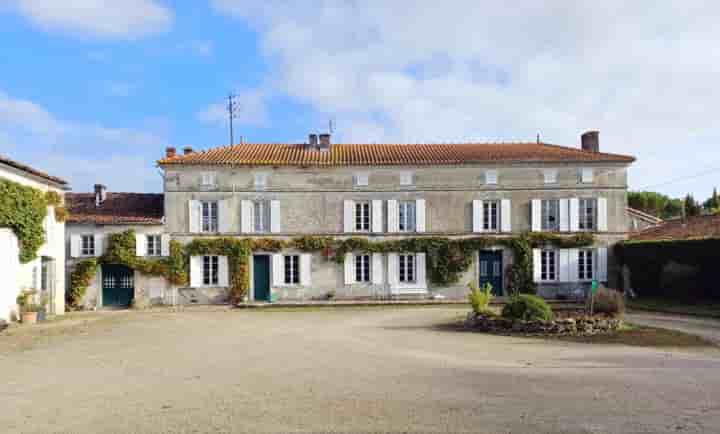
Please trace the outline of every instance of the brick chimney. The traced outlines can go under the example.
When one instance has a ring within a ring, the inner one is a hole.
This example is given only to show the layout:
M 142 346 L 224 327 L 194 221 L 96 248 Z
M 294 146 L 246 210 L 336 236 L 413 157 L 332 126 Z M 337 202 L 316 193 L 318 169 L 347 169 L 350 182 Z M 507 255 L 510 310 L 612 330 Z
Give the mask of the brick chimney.
M 309 134 L 308 143 L 308 147 L 311 148 L 316 148 L 318 145 L 318 135 L 316 134 Z
M 193 153 L 194 152 L 192 147 L 190 146 L 185 146 L 183 149 L 183 151 L 184 155 L 188 155 Z
M 582 150 L 590 152 L 595 152 L 595 153 L 599 152 L 599 131 L 587 131 L 581 135 L 581 146 Z
M 175 147 L 170 146 L 166 148 L 166 158 L 172 158 L 176 156 L 177 155 L 177 151 Z
M 105 201 L 107 196 L 107 191 L 106 193 L 107 188 L 105 185 L 99 184 L 95 184 L 94 187 L 95 198 L 96 206 L 97 207 L 101 206 Z
M 331 135 L 326 133 L 324 134 L 319 134 L 319 140 L 318 149 L 322 151 L 329 151 L 331 146 Z

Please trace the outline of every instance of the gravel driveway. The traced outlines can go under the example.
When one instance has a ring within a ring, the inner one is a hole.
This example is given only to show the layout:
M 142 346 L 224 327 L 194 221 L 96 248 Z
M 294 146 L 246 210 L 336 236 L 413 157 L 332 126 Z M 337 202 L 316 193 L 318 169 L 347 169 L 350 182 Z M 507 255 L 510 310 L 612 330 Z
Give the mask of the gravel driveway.
M 305 431 L 348 432 L 458 431 L 494 433 L 720 432 L 720 352 L 716 349 L 678 351 L 515 338 L 443 330 L 432 326 L 464 315 L 464 310 L 453 308 L 405 308 L 397 309 L 332 309 L 289 311 L 189 311 L 178 313 L 110 313 L 73 332 L 48 338 L 24 350 L 1 342 L 17 338 L 0 335 L 1 428 L 5 432 L 269 432 Z
M 641 312 L 637 311 L 627 315 L 627 320 L 635 324 L 670 329 L 696 335 L 720 345 L 720 320 L 716 319 L 706 318 L 673 314 Z

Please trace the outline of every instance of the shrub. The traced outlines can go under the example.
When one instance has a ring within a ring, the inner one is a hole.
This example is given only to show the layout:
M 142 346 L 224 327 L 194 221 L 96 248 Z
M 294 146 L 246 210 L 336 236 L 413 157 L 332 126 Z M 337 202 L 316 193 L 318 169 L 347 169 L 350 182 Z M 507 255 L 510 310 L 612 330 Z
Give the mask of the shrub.
M 478 314 L 487 314 L 490 312 L 489 305 L 493 297 L 492 290 L 492 285 L 487 282 L 481 290 L 474 282 L 468 284 L 470 291 L 468 298 L 474 312 Z
M 537 296 L 529 294 L 521 294 L 511 298 L 509 302 L 503 307 L 502 316 L 509 319 L 519 319 L 528 321 L 537 320 L 549 321 L 553 319 L 553 312 L 549 305 L 541 298 Z
M 620 292 L 612 289 L 600 288 L 594 296 L 593 305 L 593 313 L 603 313 L 615 317 L 623 315 L 625 311 L 625 302 L 623 294 Z M 589 311 L 591 300 L 589 297 L 587 303 L 588 312 Z

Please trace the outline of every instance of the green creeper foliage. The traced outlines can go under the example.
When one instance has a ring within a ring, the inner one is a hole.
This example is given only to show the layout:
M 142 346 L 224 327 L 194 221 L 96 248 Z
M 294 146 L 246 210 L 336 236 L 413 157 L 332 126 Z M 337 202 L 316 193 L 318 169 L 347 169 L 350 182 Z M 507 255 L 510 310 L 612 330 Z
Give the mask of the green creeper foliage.
M 44 242 L 44 220 L 47 215 L 47 201 L 44 194 L 37 189 L 6 180 L 0 180 L 0 227 L 11 228 L 18 239 L 20 251 L 19 259 L 21 263 L 28 263 L 37 257 L 37 253 Z

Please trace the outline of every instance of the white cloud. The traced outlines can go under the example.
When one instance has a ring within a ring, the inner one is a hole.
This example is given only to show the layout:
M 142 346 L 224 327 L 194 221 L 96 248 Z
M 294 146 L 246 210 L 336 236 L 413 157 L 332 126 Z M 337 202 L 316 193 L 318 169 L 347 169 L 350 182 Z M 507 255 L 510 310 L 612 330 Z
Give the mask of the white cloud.
M 720 163 L 720 132 L 712 127 L 718 115 L 720 55 L 715 42 L 720 39 L 720 28 L 713 23 L 720 12 L 720 5 L 701 1 L 673 2 L 521 2 L 509 6 L 498 3 L 481 3 L 472 0 L 393 2 L 378 0 L 317 3 L 314 7 L 278 0 L 251 2 L 236 0 L 211 0 L 215 9 L 249 22 L 261 35 L 262 48 L 274 74 L 268 81 L 277 85 L 275 89 L 336 118 L 341 139 L 353 141 L 389 140 L 408 141 L 499 139 L 533 139 L 538 131 L 546 141 L 575 146 L 583 130 L 600 129 L 603 151 L 634 154 L 640 159 L 631 172 L 631 187 L 657 184 L 680 174 L 697 173 L 713 162 Z M 676 195 L 690 190 L 703 197 L 709 194 L 715 177 L 710 176 L 665 186 L 660 189 Z
M 238 125 L 263 126 L 266 125 L 268 119 L 267 106 L 267 101 L 270 96 L 267 92 L 261 89 L 254 89 L 250 90 L 244 90 L 237 92 L 235 100 L 238 108 L 235 113 L 234 122 Z M 204 123 L 218 126 L 227 125 L 228 121 L 228 101 L 221 103 L 217 103 L 211 104 L 198 112 L 196 116 L 198 120 Z
M 168 143 L 164 133 L 157 133 L 152 130 L 108 127 L 103 125 L 59 119 L 42 106 L 31 101 L 13 98 L 0 90 L 0 143 L 2 152 L 13 158 L 68 180 L 75 191 L 89 191 L 94 183 L 102 182 L 114 189 L 132 191 L 156 191 L 162 188 L 153 166 L 156 159 L 161 156 L 164 145 Z
M 37 26 L 46 30 L 61 31 L 79 35 L 118 39 L 134 39 L 148 35 L 167 31 L 171 26 L 175 16 L 172 11 L 157 0 L 124 0 L 120 1 L 98 0 L 74 0 L 70 1 L 48 0 L 9 0 L 9 6 Z

